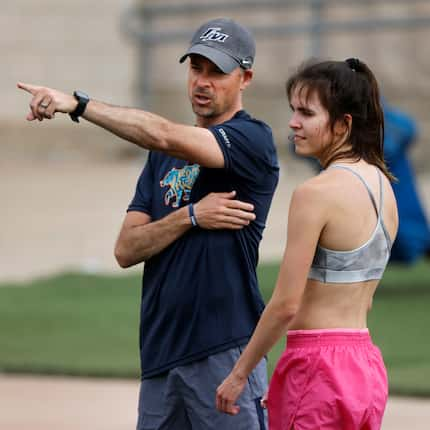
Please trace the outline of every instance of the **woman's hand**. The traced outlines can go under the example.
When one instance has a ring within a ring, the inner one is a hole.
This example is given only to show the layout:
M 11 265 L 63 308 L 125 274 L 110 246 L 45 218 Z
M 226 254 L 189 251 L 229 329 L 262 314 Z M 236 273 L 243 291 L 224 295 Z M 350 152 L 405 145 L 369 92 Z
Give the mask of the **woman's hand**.
M 239 376 L 232 371 L 228 376 L 223 382 L 217 389 L 216 394 L 216 406 L 219 411 L 232 415 L 238 414 L 240 410 L 239 406 L 235 404 L 238 398 L 242 392 L 247 382 L 247 378 Z
M 260 403 L 262 408 L 265 409 L 267 409 L 268 397 L 268 390 L 266 390 L 266 391 L 262 398 L 261 399 Z

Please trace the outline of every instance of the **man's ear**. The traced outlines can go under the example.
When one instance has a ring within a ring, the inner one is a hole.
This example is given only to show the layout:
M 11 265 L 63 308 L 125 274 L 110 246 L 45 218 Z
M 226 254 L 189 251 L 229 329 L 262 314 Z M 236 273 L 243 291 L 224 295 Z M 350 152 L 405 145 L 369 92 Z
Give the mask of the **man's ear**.
M 240 90 L 242 91 L 249 85 L 252 80 L 253 76 L 253 70 L 251 69 L 245 69 L 247 70 L 242 70 L 242 80 Z

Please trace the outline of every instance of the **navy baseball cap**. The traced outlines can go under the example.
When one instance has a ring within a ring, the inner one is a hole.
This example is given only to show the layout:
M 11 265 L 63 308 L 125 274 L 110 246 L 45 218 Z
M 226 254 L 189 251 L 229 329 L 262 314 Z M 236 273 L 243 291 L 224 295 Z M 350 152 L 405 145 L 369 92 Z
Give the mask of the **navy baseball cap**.
M 250 69 L 253 65 L 255 54 L 255 40 L 249 31 L 239 24 L 228 18 L 218 18 L 205 23 L 196 31 L 191 40 L 190 46 L 186 53 L 180 58 L 179 62 L 183 63 L 188 56 L 192 54 L 196 54 L 201 55 L 213 62 L 217 67 L 225 73 L 231 73 L 235 68 L 240 67 L 244 69 Z

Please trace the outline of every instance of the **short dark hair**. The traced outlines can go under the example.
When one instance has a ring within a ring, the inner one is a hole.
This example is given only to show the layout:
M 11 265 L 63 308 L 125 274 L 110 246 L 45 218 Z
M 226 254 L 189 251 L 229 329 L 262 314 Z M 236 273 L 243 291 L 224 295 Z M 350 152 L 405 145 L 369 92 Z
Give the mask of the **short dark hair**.
M 329 154 L 324 162 L 323 168 L 340 158 L 345 157 L 358 160 L 362 159 L 378 167 L 391 181 L 395 179 L 388 169 L 384 160 L 383 148 L 384 132 L 384 118 L 377 81 L 374 75 L 367 65 L 358 59 L 349 59 L 345 61 L 329 61 L 317 62 L 313 59 L 302 64 L 298 69 L 287 81 L 286 88 L 288 99 L 291 100 L 292 94 L 296 89 L 306 91 L 306 98 L 316 93 L 320 102 L 329 114 L 329 122 L 333 132 L 336 123 L 344 120 L 344 115 L 349 114 L 352 118 L 352 124 L 347 140 L 351 148 Z

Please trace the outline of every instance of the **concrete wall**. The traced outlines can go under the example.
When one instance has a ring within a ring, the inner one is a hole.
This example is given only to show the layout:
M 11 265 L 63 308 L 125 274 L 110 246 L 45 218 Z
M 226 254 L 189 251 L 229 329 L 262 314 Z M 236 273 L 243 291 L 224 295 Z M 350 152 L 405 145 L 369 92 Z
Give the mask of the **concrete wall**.
M 90 142 L 105 142 L 108 147 L 116 147 L 118 142 L 102 131 L 90 127 L 82 134 L 82 127 L 72 123 L 68 117 L 60 118 L 51 123 L 27 124 L 25 120 L 29 98 L 27 94 L 16 89 L 16 82 L 20 81 L 49 86 L 71 92 L 76 89 L 87 90 L 93 97 L 118 104 L 133 105 L 133 85 L 135 73 L 135 47 L 121 35 L 119 29 L 119 16 L 128 1 L 106 0 L 100 2 L 53 0 L 16 0 L 3 3 L 0 18 L 0 50 L 2 54 L 1 65 L 0 93 L 3 97 L 0 106 L 0 135 L 1 139 L 0 154 L 19 156 L 44 156 L 73 147 L 71 154 L 87 149 Z
M 119 13 L 129 2 L 114 0 L 105 0 L 101 2 L 54 0 L 16 0 L 3 3 L 0 18 L 0 47 L 2 54 L 2 67 L 1 92 L 4 100 L 0 104 L 0 118 L 14 120 L 22 117 L 23 99 L 14 88 L 14 84 L 18 80 L 44 84 L 70 91 L 79 88 L 88 89 L 94 97 L 102 97 L 118 103 L 130 103 L 132 96 L 132 85 L 135 68 L 134 60 L 135 50 L 119 33 Z

